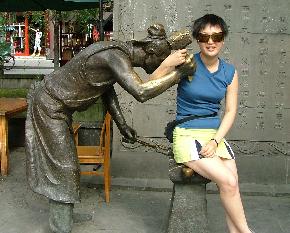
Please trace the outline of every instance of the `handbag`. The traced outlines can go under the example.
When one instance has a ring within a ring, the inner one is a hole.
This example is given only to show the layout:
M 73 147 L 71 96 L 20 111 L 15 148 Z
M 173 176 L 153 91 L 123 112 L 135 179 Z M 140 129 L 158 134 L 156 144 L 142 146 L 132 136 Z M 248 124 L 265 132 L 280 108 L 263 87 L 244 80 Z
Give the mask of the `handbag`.
M 175 120 L 168 122 L 165 128 L 164 136 L 165 134 L 165 136 L 171 144 L 173 141 L 173 132 L 175 127 L 180 124 L 190 120 L 201 118 L 213 117 L 217 116 L 217 113 L 212 113 L 214 114 L 202 115 L 194 115 L 188 116 L 179 120 Z

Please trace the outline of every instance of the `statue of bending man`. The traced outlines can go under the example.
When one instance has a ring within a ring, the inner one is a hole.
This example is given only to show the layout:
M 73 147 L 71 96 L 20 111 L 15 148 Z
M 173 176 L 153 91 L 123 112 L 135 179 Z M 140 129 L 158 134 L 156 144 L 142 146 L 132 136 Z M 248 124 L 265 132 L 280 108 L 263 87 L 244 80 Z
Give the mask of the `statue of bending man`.
M 166 38 L 164 27 L 158 23 L 148 28 L 148 35 L 144 40 L 127 42 L 115 41 L 94 43 L 82 51 L 64 66 L 47 75 L 39 84 L 32 87 L 28 96 L 28 108 L 26 124 L 26 145 L 28 182 L 32 190 L 49 198 L 50 202 L 50 227 L 53 232 L 62 233 L 70 233 L 72 228 L 72 214 L 74 203 L 80 202 L 80 169 L 73 136 L 72 125 L 72 114 L 76 111 L 81 111 L 86 109 L 101 97 L 122 135 L 133 142 L 136 140 L 136 132 L 128 126 L 120 109 L 118 101 L 113 85 L 117 83 L 137 100 L 143 102 L 160 94 L 172 86 L 178 83 L 183 75 L 188 75 L 194 72 L 195 64 L 184 48 L 192 41 L 186 36 Z M 147 82 L 143 82 L 138 75 L 134 72 L 133 67 L 141 67 L 148 73 L 152 73 Z M 171 54 L 171 50 L 180 48 L 175 53 Z

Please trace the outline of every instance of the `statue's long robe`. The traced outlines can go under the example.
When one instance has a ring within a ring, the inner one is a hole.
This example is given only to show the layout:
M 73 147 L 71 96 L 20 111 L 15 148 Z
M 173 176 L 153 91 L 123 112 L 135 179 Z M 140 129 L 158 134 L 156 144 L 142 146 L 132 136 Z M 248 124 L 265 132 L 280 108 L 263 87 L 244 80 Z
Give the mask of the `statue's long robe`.
M 91 105 L 109 88 L 115 83 L 114 78 L 108 79 L 101 75 L 101 72 L 109 72 L 100 67 L 100 62 L 97 57 L 97 53 L 109 49 L 119 49 L 129 56 L 129 51 L 125 43 L 119 42 L 104 42 L 91 45 L 74 57 L 69 63 L 46 76 L 40 83 L 33 85 L 28 95 L 28 107 L 26 123 L 26 143 L 27 165 L 27 175 L 29 184 L 34 191 L 56 201 L 68 203 L 76 203 L 80 201 L 80 190 L 79 186 L 80 178 L 80 169 L 75 146 L 72 129 L 72 115 L 74 111 L 80 111 L 84 110 Z

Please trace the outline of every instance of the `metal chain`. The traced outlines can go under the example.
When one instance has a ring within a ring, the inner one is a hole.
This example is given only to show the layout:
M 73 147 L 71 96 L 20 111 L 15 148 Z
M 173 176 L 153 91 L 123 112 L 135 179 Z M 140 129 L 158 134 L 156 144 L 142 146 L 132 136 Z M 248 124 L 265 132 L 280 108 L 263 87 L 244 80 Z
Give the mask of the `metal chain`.
M 158 142 L 151 139 L 150 138 L 150 143 L 148 140 L 144 140 L 144 138 L 139 136 L 136 138 L 136 142 L 137 142 L 142 145 L 148 147 L 152 148 L 158 153 L 160 153 L 168 156 L 169 152 L 172 149 L 170 148 L 172 147 L 163 145 Z M 123 146 L 127 148 L 130 148 L 127 146 L 122 143 Z M 122 142 L 126 142 L 126 140 L 122 140 Z M 136 146 L 135 148 L 137 148 Z
M 168 153 L 171 149 L 170 145 L 169 147 L 161 144 L 156 141 L 153 141 L 151 138 L 151 142 L 145 141 L 139 137 L 137 137 L 137 142 L 145 146 L 150 147 L 154 149 L 155 149 L 156 152 L 161 153 L 165 155 L 168 155 Z

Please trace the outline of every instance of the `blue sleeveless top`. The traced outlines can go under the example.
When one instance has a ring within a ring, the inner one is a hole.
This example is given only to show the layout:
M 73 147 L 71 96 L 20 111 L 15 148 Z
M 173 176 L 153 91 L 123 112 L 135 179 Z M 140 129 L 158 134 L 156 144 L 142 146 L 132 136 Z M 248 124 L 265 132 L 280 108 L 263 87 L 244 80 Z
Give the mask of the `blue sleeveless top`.
M 200 52 L 194 55 L 197 66 L 195 74 L 186 78 L 183 78 L 178 85 L 177 94 L 177 112 L 176 119 L 178 120 L 190 115 L 207 115 L 215 113 L 218 113 L 221 107 L 221 102 L 225 95 L 228 85 L 232 82 L 235 71 L 234 66 L 226 62 L 222 59 L 219 59 L 219 66 L 217 72 L 211 73 L 205 66 L 200 57 Z M 182 123 L 177 127 L 200 129 L 217 129 L 219 126 L 221 121 L 219 115 L 214 117 L 202 118 L 196 119 Z

